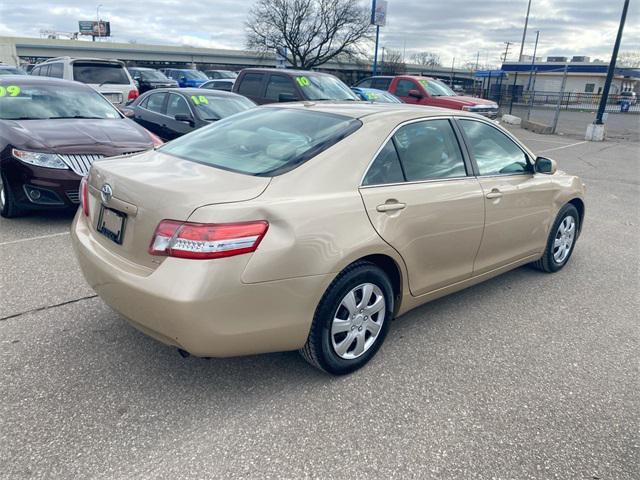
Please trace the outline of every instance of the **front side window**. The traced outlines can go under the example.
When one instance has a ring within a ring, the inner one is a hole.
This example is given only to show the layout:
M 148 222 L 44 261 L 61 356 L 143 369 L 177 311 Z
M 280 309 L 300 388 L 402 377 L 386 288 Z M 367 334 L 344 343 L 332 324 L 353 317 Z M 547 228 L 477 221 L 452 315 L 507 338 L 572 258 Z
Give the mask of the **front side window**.
M 74 62 L 73 69 L 74 80 L 80 82 L 88 84 L 111 84 L 126 85 L 130 83 L 129 79 L 124 68 L 119 64 L 100 63 L 80 62 Z
M 485 123 L 472 120 L 459 120 L 469 142 L 469 146 L 478 166 L 480 175 L 517 174 L 528 171 L 528 164 L 526 154 L 511 139 L 497 129 Z
M 399 97 L 405 97 L 409 96 L 409 91 L 412 90 L 417 89 L 417 85 L 413 81 L 404 79 L 400 79 L 396 86 L 396 91 L 395 95 Z
M 122 118 L 116 109 L 111 103 L 91 88 L 80 86 L 66 85 L 62 87 L 58 85 L 22 85 L 17 80 L 10 83 L 0 81 L 0 85 L 9 93 L 0 97 L 0 119 L 6 120 L 17 119 L 50 119 L 73 118 L 118 119 Z
M 290 98 L 297 98 L 296 90 L 290 78 L 282 75 L 271 75 L 267 84 L 265 97 L 272 100 L 279 101 L 281 93 L 282 94 Z
M 449 120 L 429 120 L 402 126 L 393 137 L 404 171 L 407 181 L 416 181 L 467 176 L 461 149 Z
M 371 165 L 363 181 L 363 185 L 380 185 L 404 182 L 405 179 L 397 152 L 392 140 L 389 140 L 385 145 Z
M 238 93 L 248 96 L 261 96 L 261 90 L 264 74 L 260 73 L 247 73 L 242 77 L 241 82 L 238 89 Z
M 358 120 L 344 116 L 315 111 L 309 111 L 290 108 L 263 108 L 240 113 L 172 141 L 159 149 L 163 152 L 182 158 L 214 167 L 250 175 L 263 176 L 275 176 L 293 169 L 329 148 L 359 128 L 363 124 Z
M 165 93 L 156 93 L 149 96 L 145 107 L 149 110 L 158 113 L 163 113 L 163 107 L 165 99 L 167 94 Z
M 382 90 L 388 90 L 392 80 L 391 78 L 374 78 L 371 85 L 371 88 Z
M 191 110 L 190 110 L 186 100 L 180 95 L 175 94 L 171 94 L 166 108 L 166 115 L 173 118 L 177 115 L 191 115 Z
M 371 87 L 372 83 L 372 78 L 368 78 L 363 80 L 362 80 L 356 84 L 357 87 L 364 88 L 373 88 Z
M 54 63 L 50 65 L 49 69 L 48 76 L 56 78 L 63 78 L 63 73 L 64 67 L 62 63 Z

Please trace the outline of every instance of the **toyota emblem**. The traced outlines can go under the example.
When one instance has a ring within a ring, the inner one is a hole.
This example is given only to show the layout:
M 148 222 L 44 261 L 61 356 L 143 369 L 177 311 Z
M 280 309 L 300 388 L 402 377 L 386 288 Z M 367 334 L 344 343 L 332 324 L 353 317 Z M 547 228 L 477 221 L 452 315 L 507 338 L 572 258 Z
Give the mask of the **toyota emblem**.
M 101 198 L 103 203 L 108 203 L 112 197 L 113 195 L 113 191 L 111 186 L 107 183 L 105 183 L 101 188 L 100 193 L 101 191 Z

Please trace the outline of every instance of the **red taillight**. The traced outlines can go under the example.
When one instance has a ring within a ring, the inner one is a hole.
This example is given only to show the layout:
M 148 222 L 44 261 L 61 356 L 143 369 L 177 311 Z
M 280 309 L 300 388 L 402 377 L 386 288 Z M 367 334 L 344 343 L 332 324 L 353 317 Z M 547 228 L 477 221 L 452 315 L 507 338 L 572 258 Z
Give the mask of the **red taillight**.
M 163 140 L 153 133 L 147 130 L 147 132 L 151 138 L 153 143 L 154 147 L 158 147 L 164 144 Z
M 135 100 L 139 95 L 139 93 L 137 89 L 132 89 L 134 90 L 130 90 L 128 94 L 128 100 Z
M 88 182 L 87 177 L 82 177 L 80 185 L 80 194 L 81 204 L 82 210 L 85 216 L 89 217 L 89 212 L 88 189 Z
M 193 259 L 208 259 L 228 257 L 255 251 L 266 233 L 269 225 L 267 221 L 258 221 L 224 224 L 205 224 L 164 220 L 162 220 L 156 229 L 149 248 L 149 254 L 154 255 Z

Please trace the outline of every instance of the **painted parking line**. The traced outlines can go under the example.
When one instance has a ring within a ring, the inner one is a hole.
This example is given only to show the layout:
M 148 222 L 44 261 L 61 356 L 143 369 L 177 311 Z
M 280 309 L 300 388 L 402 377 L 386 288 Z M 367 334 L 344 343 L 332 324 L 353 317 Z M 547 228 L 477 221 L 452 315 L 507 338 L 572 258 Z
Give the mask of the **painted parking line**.
M 0 246 L 2 246 L 21 243 L 24 242 L 43 239 L 51 238 L 70 234 L 70 232 L 61 232 L 59 233 L 51 234 L 32 237 L 14 240 L 0 243 Z
M 559 150 L 576 146 L 583 144 L 588 143 L 588 141 L 580 141 L 582 142 L 578 142 L 558 147 L 551 148 L 549 149 L 541 150 L 540 153 L 545 153 L 547 152 Z

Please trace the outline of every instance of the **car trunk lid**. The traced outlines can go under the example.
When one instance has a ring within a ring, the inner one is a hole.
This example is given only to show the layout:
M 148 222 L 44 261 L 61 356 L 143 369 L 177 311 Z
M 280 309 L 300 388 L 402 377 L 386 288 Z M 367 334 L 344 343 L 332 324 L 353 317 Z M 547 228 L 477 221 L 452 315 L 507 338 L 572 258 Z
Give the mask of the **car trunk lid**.
M 97 241 L 110 251 L 136 264 L 154 268 L 162 261 L 162 257 L 151 256 L 147 251 L 156 228 L 162 219 L 186 221 L 194 210 L 202 206 L 250 200 L 262 194 L 270 182 L 270 178 L 250 176 L 223 170 L 182 159 L 156 151 L 151 151 L 142 154 L 101 160 L 95 162 L 89 174 L 90 218 L 93 234 Z M 104 206 L 126 215 L 120 244 L 97 231 L 101 212 Z

